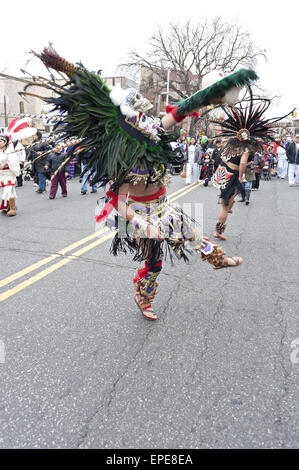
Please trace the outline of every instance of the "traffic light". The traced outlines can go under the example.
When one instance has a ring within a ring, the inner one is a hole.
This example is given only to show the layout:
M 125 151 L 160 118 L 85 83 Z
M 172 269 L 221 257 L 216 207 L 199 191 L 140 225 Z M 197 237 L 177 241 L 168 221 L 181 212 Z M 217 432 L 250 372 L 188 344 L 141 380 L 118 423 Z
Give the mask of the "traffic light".
M 296 119 L 297 117 L 297 113 L 298 115 L 297 111 L 293 111 L 292 114 L 292 118 Z

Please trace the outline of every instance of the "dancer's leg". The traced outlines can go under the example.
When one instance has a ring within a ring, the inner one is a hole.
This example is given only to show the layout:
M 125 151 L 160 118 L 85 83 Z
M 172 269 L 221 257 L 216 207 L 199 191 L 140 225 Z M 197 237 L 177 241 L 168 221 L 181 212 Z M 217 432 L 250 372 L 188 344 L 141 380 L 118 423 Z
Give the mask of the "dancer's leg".
M 134 298 L 140 309 L 144 317 L 150 320 L 156 320 L 157 316 L 154 311 L 151 305 L 157 292 L 158 283 L 157 282 L 157 278 L 162 269 L 162 257 L 153 255 L 150 251 L 150 244 L 147 239 L 142 239 L 138 241 L 143 253 L 146 261 L 143 269 L 138 270 L 137 274 L 133 281 L 135 284 L 135 294 Z
M 226 222 L 228 215 L 229 211 L 231 208 L 234 201 L 235 195 L 235 193 L 230 199 L 227 206 L 222 200 L 222 203 L 220 213 L 218 217 L 218 220 L 216 224 L 216 231 L 214 235 L 214 238 L 223 239 L 221 240 L 226 240 L 226 237 L 222 234 L 225 230 L 226 226 Z
M 235 267 L 240 265 L 243 263 L 243 259 L 241 257 L 235 256 L 231 257 L 229 256 L 225 256 L 226 253 L 224 251 L 219 245 L 215 244 L 212 245 L 214 245 L 212 253 L 208 255 L 202 254 L 202 256 L 203 260 L 207 260 L 209 263 L 213 265 L 215 269 L 219 269 L 227 267 Z
M 235 203 L 235 198 L 238 193 L 237 190 L 236 192 L 232 198 L 230 199 L 229 204 L 229 208 L 228 213 L 232 213 L 232 208 Z

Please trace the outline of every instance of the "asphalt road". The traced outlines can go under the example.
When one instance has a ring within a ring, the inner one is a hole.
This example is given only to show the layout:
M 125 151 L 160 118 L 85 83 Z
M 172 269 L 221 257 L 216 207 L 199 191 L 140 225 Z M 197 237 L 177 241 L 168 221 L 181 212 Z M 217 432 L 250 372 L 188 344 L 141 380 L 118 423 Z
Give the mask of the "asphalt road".
M 167 261 L 159 279 L 159 293 L 154 304 L 160 320 L 153 322 L 145 321 L 134 303 L 132 279 L 138 266 L 127 256 L 112 257 L 109 253 L 109 240 L 104 241 L 105 232 L 94 238 L 94 212 L 99 193 L 82 196 L 78 179 L 69 183 L 69 197 L 52 200 L 35 193 L 31 181 L 18 188 L 18 216 L 9 218 L 1 214 L 0 313 L 0 448 L 135 448 L 139 449 L 242 448 L 299 448 L 298 364 L 292 342 L 299 338 L 298 303 L 299 243 L 299 187 L 290 188 L 285 181 L 262 181 L 260 190 L 251 194 L 251 205 L 235 204 L 227 229 L 228 241 L 221 243 L 228 253 L 241 255 L 245 261 L 239 268 L 216 270 L 195 255 L 189 265 L 177 262 L 173 267 Z M 204 206 L 204 234 L 212 237 L 219 208 L 216 188 L 201 186 L 190 191 L 175 202 L 202 202 Z M 184 186 L 184 181 L 176 175 L 169 189 L 170 194 Z M 83 243 L 57 253 L 81 239 Z

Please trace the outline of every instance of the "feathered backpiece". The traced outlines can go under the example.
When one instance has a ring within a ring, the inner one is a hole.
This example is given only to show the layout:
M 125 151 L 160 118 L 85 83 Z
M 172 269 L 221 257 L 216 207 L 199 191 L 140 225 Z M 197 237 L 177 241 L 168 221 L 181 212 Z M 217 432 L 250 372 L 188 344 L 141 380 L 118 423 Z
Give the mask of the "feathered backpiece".
M 223 106 L 219 107 L 224 111 L 226 117 L 224 120 L 215 118 L 209 118 L 204 120 L 219 125 L 219 132 L 216 137 L 228 138 L 226 145 L 227 148 L 234 148 L 242 152 L 247 148 L 251 151 L 259 151 L 262 147 L 262 143 L 267 143 L 275 141 L 275 129 L 283 126 L 277 123 L 293 112 L 293 110 L 281 117 L 269 118 L 265 118 L 265 113 L 268 109 L 271 103 L 270 99 L 260 98 L 254 98 L 250 86 L 248 86 L 250 97 L 234 106 Z
M 213 75 L 212 84 L 205 87 L 188 98 L 180 102 L 175 103 L 178 107 L 177 114 L 180 115 L 185 114 L 204 106 L 208 106 L 214 99 L 225 96 L 224 95 L 233 89 L 240 89 L 245 86 L 250 85 L 251 82 L 256 80 L 259 78 L 253 69 L 241 69 L 226 76 L 223 76 L 223 73 L 215 71 L 217 75 Z
M 56 81 L 42 80 L 34 81 L 25 87 L 23 94 L 30 94 L 27 89 L 36 85 L 50 89 L 55 92 L 54 97 L 41 97 L 61 113 L 61 120 L 53 127 L 62 134 L 62 138 L 70 138 L 76 136 L 82 139 L 80 143 L 74 146 L 70 152 L 74 153 L 80 145 L 85 151 L 80 154 L 83 158 L 89 158 L 89 167 L 93 166 L 95 170 L 91 183 L 99 183 L 103 186 L 112 180 L 116 190 L 123 182 L 130 171 L 139 162 L 150 170 L 156 165 L 165 165 L 173 159 L 173 153 L 167 144 L 175 138 L 164 133 L 153 120 L 145 122 L 145 115 L 142 115 L 142 105 L 146 110 L 150 107 L 147 100 L 142 100 L 137 91 L 119 89 L 122 93 L 115 87 L 109 88 L 97 73 L 90 72 L 81 64 L 73 65 L 61 57 L 52 48 L 47 48 L 40 54 L 36 54 L 48 68 L 67 75 L 67 82 L 61 85 Z

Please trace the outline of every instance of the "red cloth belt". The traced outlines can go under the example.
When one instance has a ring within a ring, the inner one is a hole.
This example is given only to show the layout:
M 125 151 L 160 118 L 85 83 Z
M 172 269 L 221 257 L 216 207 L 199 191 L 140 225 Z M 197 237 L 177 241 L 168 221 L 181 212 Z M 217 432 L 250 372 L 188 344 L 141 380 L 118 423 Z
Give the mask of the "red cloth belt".
M 112 211 L 115 207 L 118 197 L 116 194 L 109 190 L 106 194 L 107 197 L 111 199 L 104 207 L 101 212 L 96 218 L 96 222 L 99 222 L 107 217 Z M 145 202 L 154 200 L 166 193 L 166 188 L 164 185 L 158 192 L 152 195 L 151 195 L 140 197 L 130 195 L 130 199 L 131 199 L 138 202 Z
M 152 195 L 144 196 L 140 197 L 134 196 L 130 194 L 129 197 L 131 199 L 137 202 L 143 202 L 152 201 L 156 199 L 162 195 L 166 193 L 166 188 L 164 185 L 158 192 Z

